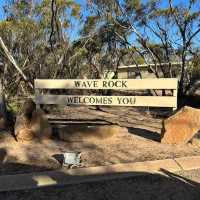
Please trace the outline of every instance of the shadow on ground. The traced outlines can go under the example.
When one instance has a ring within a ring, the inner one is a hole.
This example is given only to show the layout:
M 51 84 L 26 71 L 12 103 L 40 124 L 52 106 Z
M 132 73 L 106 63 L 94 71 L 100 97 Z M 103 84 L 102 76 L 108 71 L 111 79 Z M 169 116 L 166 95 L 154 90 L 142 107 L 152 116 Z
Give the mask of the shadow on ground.
M 92 179 L 88 182 L 76 183 L 64 186 L 60 186 L 48 187 L 44 188 L 27 190 L 20 191 L 0 192 L 0 199 L 9 200 L 23 199 L 30 200 L 56 200 L 60 199 L 77 200 L 105 200 L 109 199 L 120 200 L 146 200 L 150 199 L 157 200 L 199 200 L 200 196 L 200 184 L 165 170 L 161 170 L 165 175 L 156 174 L 133 172 L 135 173 L 128 173 L 114 174 L 106 175 L 106 179 L 112 178 L 111 180 L 91 181 L 94 177 L 89 177 Z M 48 177 L 56 181 L 58 185 L 59 185 L 59 181 L 55 176 Z M 61 173 L 62 177 L 67 179 L 74 178 Z M 37 185 L 37 181 L 30 180 L 33 184 Z M 103 175 L 98 177 L 102 179 Z
M 34 200 L 59 200 L 63 199 L 74 200 L 115 200 L 151 200 L 149 199 L 158 200 L 200 200 L 200 184 L 187 178 L 168 171 L 164 169 L 159 169 L 163 174 L 157 174 L 142 172 L 135 172 L 113 173 L 112 166 L 107 166 L 106 170 L 109 174 L 78 176 L 80 175 L 68 175 L 60 170 L 55 173 L 49 172 L 44 172 L 40 174 L 35 173 L 30 176 L 22 175 L 17 179 L 10 176 L 10 180 L 6 181 L 2 184 L 2 176 L 0 176 L 0 199 L 7 200 L 15 200 L 19 199 Z M 1 159 L 1 166 L 4 165 L 2 162 L 7 152 L 2 149 L 0 153 Z M 10 166 L 19 168 L 25 166 L 20 164 L 10 163 Z M 43 184 L 47 184 L 50 179 L 50 186 L 45 188 Z M 28 166 L 32 169 L 37 166 Z M 5 191 L 7 186 L 10 191 Z M 22 184 L 22 190 L 20 190 L 20 184 Z M 63 186 L 63 181 L 67 185 Z M 28 187 L 26 191 L 24 187 Z
M 23 164 L 18 162 L 17 158 L 9 156 L 8 157 L 7 150 L 3 148 L 0 148 L 0 176 L 3 175 L 9 175 L 18 174 L 34 172 L 48 171 L 54 169 L 51 167 L 47 167 L 35 165 Z M 9 161 L 12 160 L 11 162 Z
M 130 127 L 132 128 L 128 128 L 128 132 L 132 134 L 139 135 L 137 136 L 143 137 L 147 139 L 155 141 L 160 142 L 160 136 L 161 138 L 160 134 L 159 134 L 156 132 L 151 131 L 144 129 L 138 128 L 134 128 Z

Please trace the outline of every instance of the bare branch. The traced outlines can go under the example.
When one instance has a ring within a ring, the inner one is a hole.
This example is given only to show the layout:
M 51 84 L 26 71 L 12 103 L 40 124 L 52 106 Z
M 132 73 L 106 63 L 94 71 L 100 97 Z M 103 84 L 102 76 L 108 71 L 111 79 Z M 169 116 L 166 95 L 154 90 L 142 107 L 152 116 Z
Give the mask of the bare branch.
M 121 12 L 126 18 L 128 21 L 132 30 L 141 41 L 144 41 L 144 38 L 143 37 L 137 30 L 133 25 L 130 20 L 128 16 L 123 10 L 118 0 L 115 0 L 115 1 Z M 156 65 L 156 58 L 151 50 L 146 43 L 146 48 L 148 52 L 149 52 L 153 59 Z
M 193 38 L 199 33 L 200 33 L 200 28 L 198 28 L 189 38 L 187 42 L 186 43 L 187 48 L 190 44 Z
M 21 75 L 25 81 L 27 81 L 29 85 L 32 89 L 34 88 L 32 84 L 31 84 L 26 76 L 19 67 L 17 63 L 10 52 L 9 51 L 3 41 L 1 37 L 0 38 L 0 43 L 5 53 L 9 60 L 14 66 Z

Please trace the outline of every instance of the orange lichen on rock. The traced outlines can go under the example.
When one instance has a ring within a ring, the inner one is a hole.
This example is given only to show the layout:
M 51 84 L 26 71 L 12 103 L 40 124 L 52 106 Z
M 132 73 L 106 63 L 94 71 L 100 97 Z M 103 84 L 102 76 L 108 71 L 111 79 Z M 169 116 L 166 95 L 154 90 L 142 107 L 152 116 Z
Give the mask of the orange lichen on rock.
M 184 144 L 190 141 L 194 136 L 200 129 L 200 110 L 190 107 L 186 106 L 172 116 L 165 120 L 164 119 L 163 126 L 163 130 L 162 135 L 161 142 L 167 144 Z

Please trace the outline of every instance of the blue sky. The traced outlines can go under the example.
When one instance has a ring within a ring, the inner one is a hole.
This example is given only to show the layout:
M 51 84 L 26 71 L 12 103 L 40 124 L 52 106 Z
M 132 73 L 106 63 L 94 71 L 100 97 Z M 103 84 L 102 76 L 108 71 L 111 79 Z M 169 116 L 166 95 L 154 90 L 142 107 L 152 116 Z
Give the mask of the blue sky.
M 71 35 L 72 39 L 73 40 L 77 38 L 78 36 L 78 31 L 80 28 L 80 23 L 79 25 L 78 21 L 74 21 L 73 26 L 73 28 L 71 29 L 69 34 Z M 87 16 L 89 12 L 86 7 L 86 4 L 87 0 L 74 0 L 78 3 L 81 4 L 82 12 L 84 16 Z M 3 20 L 5 17 L 3 10 L 3 6 L 7 4 L 10 1 L 8 0 L 0 0 L 0 20 Z M 188 0 L 174 0 L 173 2 L 174 4 L 179 3 L 186 4 L 190 1 Z M 162 6 L 164 7 L 167 6 L 167 0 L 165 2 L 164 0 L 161 2 L 163 2 Z M 147 0 L 141 0 L 144 2 L 149 1 Z M 199 40 L 199 37 L 198 38 Z
M 3 6 L 5 5 L 6 1 L 7 0 L 0 0 L 0 20 L 4 18 L 5 17 L 3 11 Z

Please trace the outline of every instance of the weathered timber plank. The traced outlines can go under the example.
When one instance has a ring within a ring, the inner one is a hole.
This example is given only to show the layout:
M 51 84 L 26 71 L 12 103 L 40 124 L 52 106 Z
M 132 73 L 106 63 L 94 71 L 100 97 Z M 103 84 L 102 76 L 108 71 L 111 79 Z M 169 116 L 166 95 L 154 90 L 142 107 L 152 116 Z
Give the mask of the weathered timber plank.
M 35 98 L 37 104 L 49 104 L 70 105 L 101 105 L 122 106 L 137 106 L 156 107 L 176 107 L 176 97 L 170 96 L 86 96 L 66 95 L 37 95 Z
M 177 89 L 177 79 L 175 78 L 161 78 L 157 79 L 111 79 L 113 80 L 105 79 L 35 79 L 35 88 L 38 89 L 99 89 L 128 90 L 134 90 L 155 89 Z

